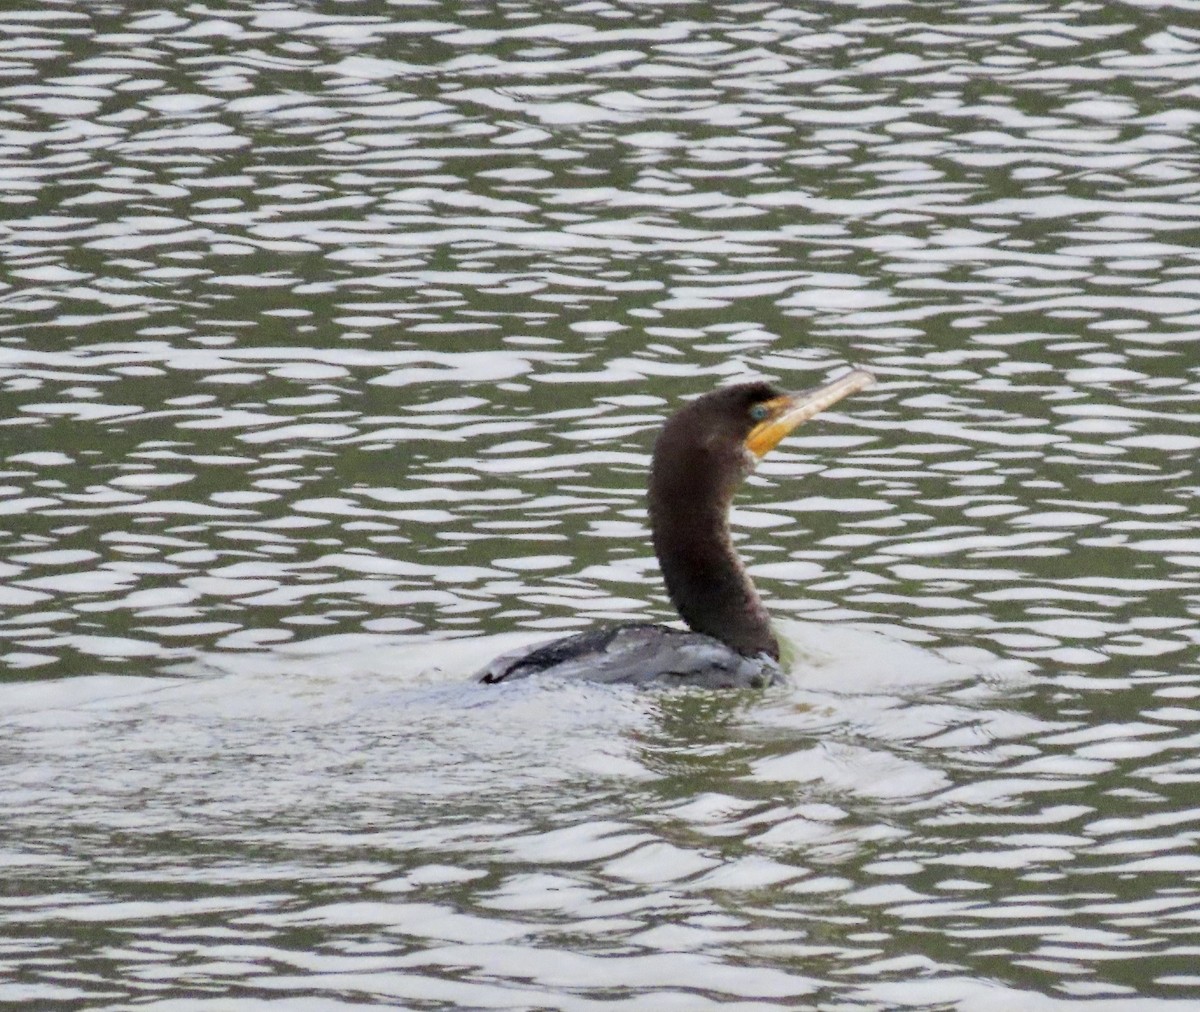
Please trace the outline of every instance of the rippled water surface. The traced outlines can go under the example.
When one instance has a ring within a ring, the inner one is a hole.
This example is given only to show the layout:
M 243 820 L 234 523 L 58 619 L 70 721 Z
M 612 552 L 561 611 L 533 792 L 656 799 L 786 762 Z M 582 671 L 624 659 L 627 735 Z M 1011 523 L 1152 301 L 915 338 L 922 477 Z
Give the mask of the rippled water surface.
M 0 1002 L 31 1010 L 581 1009 L 1142 1010 L 1200 1005 L 1200 528 L 1195 461 L 1200 444 L 1200 32 L 1196 2 L 573 4 L 43 2 L 0 10 L 0 870 Z M 648 543 L 641 493 L 652 434 L 674 404 L 739 376 L 812 386 L 852 362 L 881 381 L 786 441 L 742 492 L 733 518 L 738 543 L 795 655 L 793 687 L 759 694 L 643 693 L 569 684 L 475 687 L 468 676 L 501 648 L 609 620 L 671 618 Z

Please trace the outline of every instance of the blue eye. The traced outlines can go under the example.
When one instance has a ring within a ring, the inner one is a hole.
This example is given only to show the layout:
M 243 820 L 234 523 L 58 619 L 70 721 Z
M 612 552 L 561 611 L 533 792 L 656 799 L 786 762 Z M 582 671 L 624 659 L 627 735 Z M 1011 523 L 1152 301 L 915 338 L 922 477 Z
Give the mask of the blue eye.
M 756 421 L 761 421 L 766 419 L 770 413 L 769 408 L 764 404 L 759 403 L 753 406 L 750 410 L 750 417 Z

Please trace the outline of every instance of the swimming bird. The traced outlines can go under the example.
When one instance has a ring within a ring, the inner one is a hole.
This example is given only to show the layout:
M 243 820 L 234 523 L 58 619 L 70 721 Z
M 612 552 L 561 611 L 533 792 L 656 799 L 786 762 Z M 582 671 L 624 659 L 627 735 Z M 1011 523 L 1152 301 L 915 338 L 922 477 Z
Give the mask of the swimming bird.
M 764 381 L 748 382 L 717 389 L 685 404 L 666 421 L 654 444 L 648 489 L 648 509 L 653 546 L 671 601 L 689 628 L 684 630 L 658 624 L 638 623 L 609 626 L 557 639 L 525 652 L 501 655 L 476 676 L 483 683 L 507 682 L 537 674 L 583 678 L 607 683 L 684 684 L 713 688 L 762 687 L 781 679 L 779 643 L 771 629 L 768 612 L 733 545 L 727 520 L 732 499 L 743 479 L 754 470 L 759 460 L 799 425 L 850 394 L 874 384 L 871 373 L 855 369 L 816 389 L 791 395 Z

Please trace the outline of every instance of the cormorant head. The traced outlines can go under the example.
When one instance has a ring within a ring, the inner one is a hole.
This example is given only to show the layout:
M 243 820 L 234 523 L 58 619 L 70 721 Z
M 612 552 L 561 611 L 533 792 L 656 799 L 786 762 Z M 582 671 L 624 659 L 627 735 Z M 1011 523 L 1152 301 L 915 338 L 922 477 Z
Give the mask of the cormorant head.
M 738 485 L 765 454 L 804 421 L 843 397 L 872 383 L 870 374 L 855 370 L 817 389 L 790 395 L 769 383 L 757 381 L 720 388 L 686 404 L 667 420 L 656 441 L 648 492 L 648 510 L 654 546 L 671 599 L 691 630 L 715 637 L 746 657 L 762 653 L 778 658 L 779 652 L 767 612 L 733 547 L 728 525 L 728 511 Z
M 707 483 L 731 492 L 730 486 L 754 470 L 759 460 L 799 425 L 848 395 L 871 385 L 875 381 L 869 372 L 852 370 L 829 383 L 811 390 L 790 394 L 765 381 L 755 381 L 733 385 L 710 392 L 683 406 L 668 420 L 659 437 L 655 450 L 656 464 L 670 457 L 683 466 L 704 468 L 708 474 L 696 475 Z

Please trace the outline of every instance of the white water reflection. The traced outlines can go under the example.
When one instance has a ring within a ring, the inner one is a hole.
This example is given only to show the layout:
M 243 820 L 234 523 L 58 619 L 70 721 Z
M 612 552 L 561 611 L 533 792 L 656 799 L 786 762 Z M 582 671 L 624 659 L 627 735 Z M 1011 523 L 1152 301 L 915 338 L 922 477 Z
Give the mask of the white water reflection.
M 342 995 L 364 1002 L 446 993 L 461 1004 L 484 992 L 502 1006 L 571 988 L 584 1001 L 630 1001 L 648 987 L 671 1002 L 790 999 L 827 992 L 829 975 L 852 973 L 852 1002 L 886 986 L 900 1007 L 922 1007 L 923 977 L 955 987 L 955 961 L 924 960 L 916 982 L 895 947 L 938 925 L 955 949 L 979 938 L 1047 971 L 1071 973 L 1143 952 L 1183 967 L 1188 947 L 1148 939 L 1159 919 L 1194 915 L 1197 896 L 1119 897 L 1086 886 L 1101 865 L 1153 877 L 1190 872 L 1188 820 L 1099 819 L 1078 798 L 1092 776 L 1137 752 L 1084 756 L 1098 740 L 1160 739 L 1168 725 L 1141 721 L 1120 732 L 1006 711 L 1015 687 L 1032 683 L 977 651 L 957 662 L 877 632 L 794 625 L 790 631 L 811 658 L 824 649 L 830 688 L 821 688 L 820 660 L 797 671 L 797 687 L 751 700 L 559 684 L 483 687 L 445 679 L 505 645 L 491 640 L 408 648 L 382 637 L 338 638 L 239 663 L 199 678 L 89 678 L 14 687 L 7 700 L 5 762 L 14 775 L 0 794 L 15 841 L 30 840 L 64 816 L 76 827 L 67 846 L 42 858 L 18 844 L 5 863 L 78 883 L 66 894 L 9 902 L 2 916 L 10 932 L 120 929 L 121 944 L 106 955 L 128 994 L 149 997 L 168 978 L 203 1008 L 207 989 Z M 177 834 L 182 816 L 196 855 L 154 868 L 143 865 L 156 836 Z M 634 977 L 614 982 L 601 949 L 616 942 Z M 1077 875 L 1084 900 L 1046 892 L 1048 880 Z M 887 650 L 899 660 L 874 684 L 875 661 Z M 959 827 L 972 828 L 971 847 L 946 846 Z M 296 944 L 311 932 L 338 941 L 333 947 Z M 394 661 L 407 648 L 408 670 L 426 671 L 417 685 Z M 852 658 L 842 647 L 853 637 L 870 649 Z M 1184 735 L 1163 750 L 1195 749 Z M 1078 910 L 1094 927 L 1068 926 Z M 987 984 L 1010 998 L 1024 991 Z

